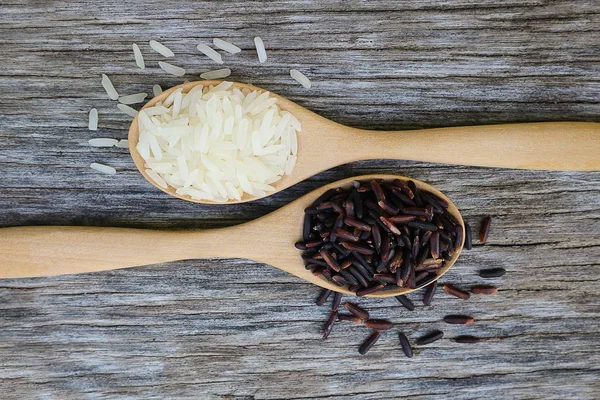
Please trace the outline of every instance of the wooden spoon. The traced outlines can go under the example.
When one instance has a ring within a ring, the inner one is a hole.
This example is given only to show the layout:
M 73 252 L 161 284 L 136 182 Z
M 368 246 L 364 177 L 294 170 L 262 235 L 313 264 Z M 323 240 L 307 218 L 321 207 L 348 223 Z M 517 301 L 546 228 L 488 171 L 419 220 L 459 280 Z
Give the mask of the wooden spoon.
M 237 226 L 201 231 L 164 231 L 145 229 L 64 226 L 14 227 L 0 229 L 0 278 L 19 278 L 81 273 L 107 270 L 180 260 L 204 258 L 245 258 L 271 265 L 319 286 L 343 293 L 353 294 L 345 288 L 341 288 L 306 270 L 300 252 L 293 245 L 302 238 L 304 210 L 329 188 L 349 187 L 354 180 L 368 181 L 378 178 L 387 180 L 398 179 L 407 181 L 411 178 L 392 175 L 367 175 L 342 180 L 326 185 L 263 217 Z M 463 228 L 464 239 L 464 224 L 460 213 L 453 203 L 442 193 L 426 183 L 413 179 L 417 187 L 435 194 L 449 204 L 448 211 Z M 371 297 L 388 297 L 410 292 L 415 289 L 399 289 L 373 293 Z M 455 262 L 463 248 L 463 243 L 440 272 L 439 276 L 443 275 Z M 243 277 L 244 271 L 240 269 L 239 274 Z
M 273 184 L 278 192 L 318 173 L 336 166 L 355 161 L 370 159 L 400 159 L 453 164 L 494 167 L 547 170 L 600 170 L 600 123 L 572 122 L 529 123 L 428 129 L 407 131 L 370 131 L 348 127 L 328 120 L 276 94 L 270 94 L 277 99 L 279 107 L 292 113 L 301 123 L 302 131 L 298 133 L 298 156 L 295 168 L 292 174 Z M 173 187 L 163 188 L 154 182 L 145 171 L 145 162 L 136 149 L 139 137 L 137 116 L 132 122 L 129 132 L 129 146 L 132 157 L 141 174 L 156 187 L 176 197 L 189 201 L 211 204 L 209 200 L 194 200 L 190 197 L 177 194 Z M 143 108 L 150 107 L 165 99 L 175 90 L 183 87 L 183 92 L 187 92 L 197 85 L 217 85 L 222 81 L 195 81 L 174 87 L 151 99 Z M 255 196 L 245 194 L 240 201 L 230 199 L 227 204 L 257 200 Z M 265 91 L 249 84 L 234 83 L 232 87 Z

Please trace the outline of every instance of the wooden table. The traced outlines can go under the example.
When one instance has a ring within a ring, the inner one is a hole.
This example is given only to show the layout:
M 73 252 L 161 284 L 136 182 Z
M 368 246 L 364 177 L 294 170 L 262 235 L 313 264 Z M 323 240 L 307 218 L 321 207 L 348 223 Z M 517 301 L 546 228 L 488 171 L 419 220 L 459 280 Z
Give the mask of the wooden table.
M 55 224 L 174 228 L 208 228 L 234 224 L 261 216 L 327 182 L 362 173 L 398 173 L 430 182 L 452 197 L 468 221 L 476 228 L 485 214 L 493 217 L 489 243 L 464 253 L 455 268 L 442 280 L 464 287 L 484 282 L 476 273 L 482 267 L 504 267 L 508 274 L 489 282 L 501 288 L 499 294 L 462 301 L 439 291 L 431 307 L 421 306 L 419 293 L 408 296 L 419 305 L 413 313 L 402 308 L 395 299 L 360 301 L 373 315 L 392 319 L 395 325 L 365 357 L 356 348 L 370 334 L 365 327 L 337 324 L 329 340 L 320 340 L 320 329 L 329 309 L 313 305 L 319 290 L 268 266 L 242 260 L 189 261 L 74 276 L 0 281 L 0 387 L 3 399 L 398 399 L 408 398 L 587 399 L 600 398 L 600 262 L 600 173 L 520 171 L 380 160 L 340 166 L 270 198 L 236 207 L 198 205 L 174 199 L 152 187 L 136 170 L 125 148 L 91 149 L 86 140 L 95 137 L 125 138 L 130 118 L 119 112 L 100 87 L 101 72 L 110 75 L 120 93 L 150 92 L 153 84 L 169 87 L 218 66 L 197 52 L 194 45 L 220 37 L 235 42 L 244 52 L 224 58 L 234 80 L 251 83 L 283 95 L 327 117 L 350 126 L 393 129 L 537 121 L 600 121 L 600 3 L 593 0 L 562 2 L 536 0 L 388 1 L 166 2 L 26 2 L 14 1 L 0 4 L 0 226 Z M 149 39 L 159 39 L 177 53 L 172 62 L 189 70 L 184 79 L 167 76 L 156 65 L 163 58 L 149 49 Z M 443 329 L 445 338 L 415 350 L 415 357 L 407 360 L 399 349 L 397 331 L 405 331 L 411 341 L 433 329 Z M 443 315 L 463 313 L 475 316 L 476 322 L 468 327 L 443 324 Z M 302 70 L 315 87 L 306 91 L 289 78 L 289 68 Z M 251 38 L 262 36 L 270 59 L 259 65 Z M 135 68 L 131 43 L 138 42 L 147 60 L 146 71 Z M 117 176 L 100 175 L 88 167 L 91 162 L 102 162 L 118 168 Z M 100 131 L 87 131 L 87 112 L 94 106 L 100 111 Z M 456 344 L 451 338 L 471 333 L 484 339 L 476 345 Z M 333 151 L 323 131 L 323 154 Z

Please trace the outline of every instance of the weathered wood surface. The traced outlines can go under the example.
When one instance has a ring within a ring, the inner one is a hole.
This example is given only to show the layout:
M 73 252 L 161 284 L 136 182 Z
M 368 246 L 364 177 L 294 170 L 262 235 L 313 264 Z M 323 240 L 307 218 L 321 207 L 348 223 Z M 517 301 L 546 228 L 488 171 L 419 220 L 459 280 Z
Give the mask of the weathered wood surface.
M 600 269 L 600 173 L 518 171 L 461 167 L 398 161 L 371 161 L 342 166 L 262 201 L 233 207 L 199 205 L 171 199 L 139 176 L 125 149 L 89 149 L 87 139 L 99 136 L 125 138 L 128 120 L 102 92 L 99 74 L 108 73 L 122 93 L 150 91 L 153 84 L 174 85 L 182 80 L 164 75 L 155 63 L 162 58 L 149 50 L 148 39 L 161 39 L 177 53 L 173 62 L 189 69 L 188 80 L 216 66 L 195 52 L 195 44 L 216 36 L 233 40 L 244 52 L 224 58 L 233 71 L 232 78 L 273 90 L 327 117 L 352 126 L 392 129 L 511 122 L 572 120 L 600 121 L 600 4 L 593 0 L 562 2 L 537 0 L 497 2 L 489 0 L 329 2 L 296 1 L 260 2 L 15 2 L 0 3 L 0 226 L 55 224 L 180 228 L 225 226 L 258 217 L 327 182 L 364 172 L 399 173 L 427 181 L 448 194 L 475 227 L 484 214 L 494 216 L 489 244 L 465 253 L 444 280 L 464 286 L 483 282 L 475 275 L 479 268 L 501 266 L 509 270 L 505 277 L 491 281 L 502 289 L 497 296 L 475 296 L 466 303 L 439 292 L 432 306 L 407 312 L 392 299 L 360 301 L 377 316 L 392 318 L 411 340 L 433 328 L 445 330 L 447 338 L 415 351 L 414 359 L 405 359 L 398 347 L 396 329 L 387 333 L 367 356 L 359 356 L 356 348 L 369 332 L 360 326 L 338 325 L 328 340 L 320 340 L 320 326 L 328 311 L 313 305 L 317 289 L 267 266 L 241 260 L 190 261 L 78 276 L 0 281 L 0 388 L 4 399 L 399 399 L 404 398 L 587 399 L 600 398 L 600 305 L 598 285 Z M 442 316 L 462 312 L 476 316 L 476 323 L 468 327 L 444 325 Z M 269 62 L 259 66 L 252 48 L 252 36 L 262 35 L 268 48 Z M 288 68 L 300 68 L 314 81 L 310 92 L 290 81 Z M 119 169 L 117 177 L 102 176 L 87 168 L 90 162 L 105 162 Z M 135 68 L 130 43 L 139 42 L 148 64 L 146 72 Z M 100 110 L 100 132 L 87 131 L 87 111 L 93 106 Z M 448 339 L 469 332 L 485 339 L 477 345 L 459 345 Z M 323 154 L 330 150 L 323 131 Z

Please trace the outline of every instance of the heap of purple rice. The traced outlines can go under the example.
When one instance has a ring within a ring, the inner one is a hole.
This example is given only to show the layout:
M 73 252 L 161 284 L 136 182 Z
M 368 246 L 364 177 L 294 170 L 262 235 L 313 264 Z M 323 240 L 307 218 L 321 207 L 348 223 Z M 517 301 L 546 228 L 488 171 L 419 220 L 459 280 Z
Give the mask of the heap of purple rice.
M 327 191 L 305 210 L 303 240 L 295 245 L 302 253 L 306 268 L 318 276 L 322 276 L 340 287 L 347 286 L 349 290 L 360 296 L 379 291 L 403 288 L 413 289 L 423 287 L 435 280 L 447 262 L 463 243 L 463 228 L 447 210 L 448 203 L 429 192 L 418 189 L 412 180 L 405 182 L 398 179 L 388 182 L 378 179 L 368 182 L 354 182 L 350 189 L 337 188 Z

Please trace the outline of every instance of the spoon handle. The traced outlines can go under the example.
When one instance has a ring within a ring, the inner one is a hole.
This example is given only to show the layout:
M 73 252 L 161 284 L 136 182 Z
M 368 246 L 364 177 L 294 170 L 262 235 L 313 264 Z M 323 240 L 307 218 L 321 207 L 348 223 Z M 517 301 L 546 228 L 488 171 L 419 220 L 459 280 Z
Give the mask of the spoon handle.
M 108 270 L 186 259 L 236 257 L 253 257 L 254 235 L 248 235 L 248 224 L 231 227 L 198 231 L 165 231 L 142 229 L 99 227 L 60 226 L 37 226 L 0 228 L 0 278 L 14 278 L 61 275 Z M 231 245 L 242 239 L 244 244 L 240 246 Z
M 546 170 L 566 170 L 579 171 L 600 170 L 600 123 L 582 122 L 551 122 L 547 123 L 526 123 L 428 129 L 413 131 L 383 131 L 383 132 L 351 130 L 352 134 L 339 132 L 336 145 L 348 159 L 343 162 L 377 158 L 390 158 L 441 163 L 493 167 Z

